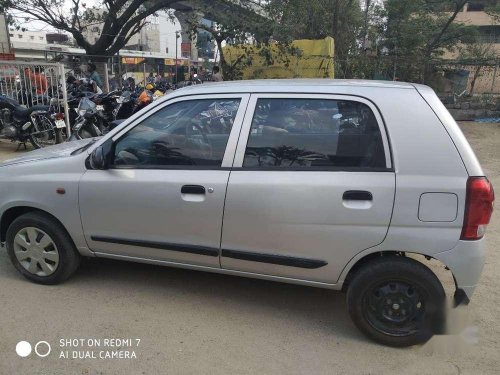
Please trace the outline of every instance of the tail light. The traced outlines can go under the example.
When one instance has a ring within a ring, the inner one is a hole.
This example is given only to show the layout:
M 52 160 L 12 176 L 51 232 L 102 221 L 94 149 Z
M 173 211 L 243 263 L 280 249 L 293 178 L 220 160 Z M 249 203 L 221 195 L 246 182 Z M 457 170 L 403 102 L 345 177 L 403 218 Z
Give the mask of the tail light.
M 55 115 L 55 119 L 58 120 L 63 120 L 64 118 L 64 114 L 62 113 L 56 113 Z
M 481 239 L 484 235 L 492 214 L 494 198 L 494 191 L 492 186 L 486 177 L 469 177 L 467 183 L 464 221 L 461 236 L 461 240 L 476 240 Z

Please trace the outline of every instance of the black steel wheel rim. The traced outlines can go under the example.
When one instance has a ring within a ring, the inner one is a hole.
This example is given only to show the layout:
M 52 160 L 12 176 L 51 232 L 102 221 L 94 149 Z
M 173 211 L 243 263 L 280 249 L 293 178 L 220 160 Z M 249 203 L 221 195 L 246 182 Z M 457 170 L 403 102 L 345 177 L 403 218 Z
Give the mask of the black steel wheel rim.
M 425 298 L 426 294 L 421 289 L 407 281 L 399 280 L 389 280 L 377 284 L 367 290 L 363 298 L 363 311 L 368 322 L 374 329 L 382 333 L 393 336 L 407 336 L 416 333 L 421 327 L 425 314 L 426 303 Z

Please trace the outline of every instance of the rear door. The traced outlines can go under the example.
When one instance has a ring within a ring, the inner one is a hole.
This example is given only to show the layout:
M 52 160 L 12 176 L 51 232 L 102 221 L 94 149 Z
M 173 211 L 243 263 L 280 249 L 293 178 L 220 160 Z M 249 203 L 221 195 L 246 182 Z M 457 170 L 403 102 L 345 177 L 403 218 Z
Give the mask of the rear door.
M 226 195 L 221 246 L 221 267 L 227 269 L 335 284 L 346 263 L 358 252 L 381 243 L 385 238 L 390 221 L 395 191 L 395 176 L 386 134 L 381 117 L 374 105 L 366 99 L 351 96 L 286 94 L 260 94 L 251 96 L 239 140 Z

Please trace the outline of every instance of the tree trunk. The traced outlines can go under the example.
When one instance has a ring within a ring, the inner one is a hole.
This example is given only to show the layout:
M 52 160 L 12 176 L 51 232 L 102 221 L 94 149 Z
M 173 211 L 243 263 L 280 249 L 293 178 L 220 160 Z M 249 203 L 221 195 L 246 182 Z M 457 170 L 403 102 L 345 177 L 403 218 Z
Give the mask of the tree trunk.
M 477 79 L 479 78 L 482 67 L 481 65 L 478 65 L 475 70 L 472 81 L 471 82 L 471 87 L 469 93 L 470 96 L 474 95 L 473 94 L 476 82 Z
M 220 72 L 223 78 L 224 78 L 226 73 L 228 73 L 229 67 L 225 59 L 224 53 L 222 47 L 222 43 L 223 39 L 217 38 L 215 38 L 218 50 L 219 50 L 219 64 Z
M 467 2 L 467 0 L 459 0 L 455 5 L 455 9 L 446 22 L 438 34 L 434 38 L 427 46 L 425 50 L 424 57 L 424 61 L 429 62 L 425 65 L 424 72 L 424 76 L 423 83 L 426 83 L 428 81 L 431 70 L 431 66 L 430 62 L 432 54 L 438 45 L 446 31 L 448 30 L 449 26 L 453 23 L 456 18 L 458 14 L 463 8 Z
M 365 0 L 364 18 L 363 31 L 363 44 L 362 42 L 363 53 L 366 54 L 367 50 L 368 35 L 369 21 L 369 9 L 371 5 L 371 0 Z

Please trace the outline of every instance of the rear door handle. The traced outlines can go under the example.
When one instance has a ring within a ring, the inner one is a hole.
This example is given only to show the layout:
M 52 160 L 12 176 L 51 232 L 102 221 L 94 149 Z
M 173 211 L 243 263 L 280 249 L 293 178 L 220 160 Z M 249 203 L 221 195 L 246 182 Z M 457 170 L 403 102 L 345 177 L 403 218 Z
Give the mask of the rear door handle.
M 182 185 L 181 192 L 183 194 L 197 194 L 204 195 L 205 193 L 205 187 L 200 185 L 184 185 L 183 187 Z
M 348 190 L 350 191 L 345 191 L 343 195 L 343 200 L 365 201 L 371 201 L 373 200 L 373 196 L 371 192 L 367 191 L 355 190 Z

